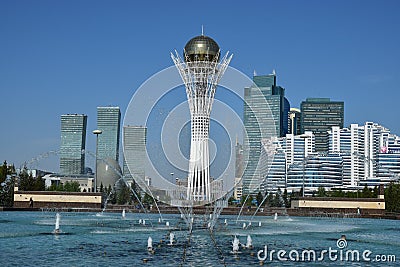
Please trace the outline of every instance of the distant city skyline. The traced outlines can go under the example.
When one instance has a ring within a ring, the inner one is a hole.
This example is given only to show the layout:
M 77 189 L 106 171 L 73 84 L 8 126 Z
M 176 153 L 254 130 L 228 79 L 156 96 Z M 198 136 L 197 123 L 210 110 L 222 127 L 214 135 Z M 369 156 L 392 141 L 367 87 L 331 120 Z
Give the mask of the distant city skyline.
M 179 2 L 174 4 L 159 2 L 155 10 L 153 2 L 100 2 L 76 2 L 62 1 L 52 2 L 10 1 L 0 1 L 0 32 L 4 41 L 0 43 L 0 88 L 3 100 L 0 110 L 7 122 L 0 133 L 0 160 L 5 160 L 18 166 L 43 153 L 60 149 L 60 115 L 71 113 L 83 113 L 88 115 L 87 128 L 89 132 L 96 129 L 96 106 L 120 106 L 123 114 L 135 90 L 154 73 L 173 65 L 168 53 L 176 49 L 181 50 L 184 43 L 193 36 L 200 34 L 203 24 L 205 34 L 215 39 L 223 49 L 229 49 L 234 55 L 231 65 L 251 77 L 254 70 L 260 75 L 269 74 L 275 68 L 279 79 L 277 83 L 285 88 L 285 95 L 292 107 L 299 108 L 302 101 L 309 97 L 327 97 L 345 102 L 345 126 L 355 123 L 362 124 L 370 120 L 390 129 L 395 134 L 400 134 L 400 125 L 396 108 L 400 93 L 398 89 L 400 82 L 400 37 L 398 33 L 400 3 L 396 1 L 339 1 L 331 2 L 309 1 L 303 2 L 287 1 L 271 2 L 257 1 L 249 5 L 245 3 L 212 3 L 216 7 L 208 12 L 188 13 L 188 9 L 195 8 L 195 3 Z M 95 136 L 87 134 L 86 150 L 95 151 Z M 280 20 L 268 15 L 268 10 L 286 17 Z M 173 16 L 168 11 L 172 7 L 181 16 Z M 228 8 L 229 12 L 219 11 Z

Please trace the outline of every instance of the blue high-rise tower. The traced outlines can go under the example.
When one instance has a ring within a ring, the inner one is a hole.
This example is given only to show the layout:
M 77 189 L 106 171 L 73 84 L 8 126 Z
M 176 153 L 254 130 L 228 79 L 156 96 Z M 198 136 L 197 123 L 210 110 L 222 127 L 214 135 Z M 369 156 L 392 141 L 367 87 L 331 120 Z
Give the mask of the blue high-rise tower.
M 247 162 L 243 176 L 243 194 L 249 194 L 258 193 L 256 191 L 264 179 L 264 175 L 260 169 L 259 162 L 261 154 L 261 140 L 275 136 L 284 136 L 288 131 L 288 113 L 290 108 L 288 100 L 284 96 L 285 88 L 276 85 L 276 75 L 275 72 L 273 74 L 253 77 L 253 85 L 249 87 L 244 88 L 245 105 L 244 110 L 244 122 L 246 133 L 244 143 L 244 158 L 247 159 Z

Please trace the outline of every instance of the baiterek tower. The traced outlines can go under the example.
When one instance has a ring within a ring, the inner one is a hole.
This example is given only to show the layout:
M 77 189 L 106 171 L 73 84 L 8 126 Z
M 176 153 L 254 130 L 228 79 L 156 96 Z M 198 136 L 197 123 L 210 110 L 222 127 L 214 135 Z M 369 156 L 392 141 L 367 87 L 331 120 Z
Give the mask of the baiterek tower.
M 218 45 L 213 39 L 203 35 L 192 38 L 186 45 L 183 52 L 184 61 L 176 50 L 171 56 L 178 70 L 185 85 L 187 97 L 191 115 L 191 141 L 188 180 L 187 193 L 186 200 L 199 202 L 212 201 L 209 162 L 209 141 L 210 115 L 214 98 L 215 91 L 219 81 L 226 69 L 233 55 L 228 56 L 229 52 L 220 60 L 220 50 Z

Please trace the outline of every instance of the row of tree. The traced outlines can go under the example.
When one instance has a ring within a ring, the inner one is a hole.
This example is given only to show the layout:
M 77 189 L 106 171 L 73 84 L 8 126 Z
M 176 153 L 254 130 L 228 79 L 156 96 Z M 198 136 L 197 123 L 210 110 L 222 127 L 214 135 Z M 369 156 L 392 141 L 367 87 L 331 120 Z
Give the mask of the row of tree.
M 365 186 L 361 192 L 360 190 L 354 191 L 344 191 L 340 189 L 338 190 L 333 190 L 327 191 L 324 187 L 320 187 L 316 193 L 313 193 L 313 196 L 320 197 L 333 197 L 354 198 L 377 198 L 379 190 L 377 186 L 376 186 L 372 189 Z
M 279 188 L 276 193 L 266 193 L 264 196 L 260 191 L 256 196 L 248 195 L 243 195 L 240 201 L 240 205 L 255 206 L 261 205 L 267 207 L 284 207 L 289 208 L 291 204 L 291 200 L 302 196 L 302 191 L 289 194 L 286 189 L 282 192 Z M 361 190 L 354 191 L 332 190 L 327 191 L 324 187 L 318 188 L 317 192 L 313 193 L 312 197 L 330 197 L 353 198 L 378 198 L 379 189 L 376 185 L 373 189 L 366 186 Z M 385 200 L 386 210 L 390 212 L 400 212 L 400 183 L 391 182 L 385 189 Z M 229 200 L 229 204 L 233 205 L 235 203 L 232 196 Z
M 104 188 L 103 184 L 100 185 L 100 192 L 102 192 L 108 204 L 129 205 L 139 205 L 140 202 L 146 206 L 152 205 L 154 202 L 154 200 L 149 194 L 142 192 L 135 182 L 131 183 L 129 186 L 124 182 L 122 181 L 113 188 L 110 185 L 108 188 Z

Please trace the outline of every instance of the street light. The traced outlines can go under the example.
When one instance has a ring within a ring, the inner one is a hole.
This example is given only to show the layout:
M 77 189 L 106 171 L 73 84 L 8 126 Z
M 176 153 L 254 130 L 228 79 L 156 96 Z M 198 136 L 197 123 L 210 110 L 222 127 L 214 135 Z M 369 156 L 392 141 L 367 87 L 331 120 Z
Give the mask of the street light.
M 102 132 L 101 130 L 94 130 L 93 133 L 94 134 L 96 135 L 96 152 L 95 159 L 96 157 L 95 166 L 95 171 L 94 188 L 94 192 L 97 192 L 97 175 L 98 169 L 97 171 L 98 151 L 98 136 L 103 133 Z
M 310 138 L 311 136 L 307 134 L 302 134 L 298 136 L 303 139 L 304 139 L 304 152 L 303 169 L 303 174 L 302 181 L 303 179 L 302 190 L 302 197 L 305 197 L 305 165 L 307 160 L 308 154 L 307 156 L 306 143 L 306 139 Z

